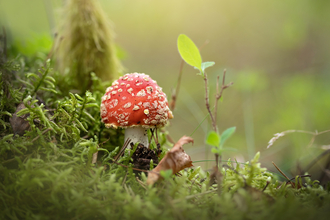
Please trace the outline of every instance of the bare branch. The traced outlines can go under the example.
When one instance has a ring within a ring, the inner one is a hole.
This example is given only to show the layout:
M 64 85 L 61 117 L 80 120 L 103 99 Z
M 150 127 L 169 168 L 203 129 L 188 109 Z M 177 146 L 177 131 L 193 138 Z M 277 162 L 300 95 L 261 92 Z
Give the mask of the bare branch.
M 214 131 L 217 131 L 216 123 L 214 119 L 214 117 L 211 111 L 209 101 L 208 83 L 208 80 L 206 72 L 204 74 L 205 90 L 205 101 L 206 107 L 208 111 L 212 122 L 212 126 Z
M 214 119 L 216 124 L 217 118 L 217 112 L 218 106 L 218 102 L 222 96 L 223 90 L 231 86 L 232 84 L 233 86 L 233 82 L 228 83 L 230 84 L 225 85 L 226 69 L 224 69 L 223 75 L 221 89 L 219 93 L 219 76 L 217 77 L 216 90 L 215 102 L 214 111 Z
M 320 132 L 317 131 L 313 132 L 301 130 L 289 130 L 274 134 L 274 136 L 268 143 L 268 144 L 267 148 L 271 147 L 274 143 L 277 140 L 281 137 L 289 133 L 302 133 L 309 134 L 313 135 L 313 136 L 308 146 L 309 147 L 311 147 L 314 141 L 316 136 L 326 133 L 330 132 L 330 130 L 327 130 Z

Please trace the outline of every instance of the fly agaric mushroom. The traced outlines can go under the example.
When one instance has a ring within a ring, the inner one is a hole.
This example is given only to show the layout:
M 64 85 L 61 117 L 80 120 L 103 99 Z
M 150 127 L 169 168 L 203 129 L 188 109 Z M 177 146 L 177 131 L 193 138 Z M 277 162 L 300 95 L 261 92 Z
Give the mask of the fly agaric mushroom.
M 148 75 L 141 73 L 130 73 L 132 74 L 127 74 L 121 77 L 112 83 L 112 86 L 108 87 L 105 94 L 102 98 L 101 107 L 101 118 L 107 128 L 125 128 L 125 143 L 128 138 L 130 138 L 132 143 L 134 144 L 138 142 L 142 144 L 146 147 L 148 147 L 148 141 L 147 130 L 150 128 L 163 127 L 169 119 L 173 118 L 173 115 L 168 106 L 166 94 L 162 92 L 162 88 L 157 85 L 156 81 L 152 80 Z

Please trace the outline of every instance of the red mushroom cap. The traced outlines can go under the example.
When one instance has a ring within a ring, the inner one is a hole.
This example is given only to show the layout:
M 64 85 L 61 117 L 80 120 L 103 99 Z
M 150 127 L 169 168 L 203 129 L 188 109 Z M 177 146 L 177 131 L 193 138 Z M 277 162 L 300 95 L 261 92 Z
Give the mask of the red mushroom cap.
M 156 81 L 152 80 L 148 75 L 141 73 L 130 73 L 132 74 L 127 74 L 121 77 L 112 83 L 112 86 L 108 87 L 105 94 L 102 98 L 101 107 L 101 114 L 102 122 L 104 122 L 106 127 L 111 127 L 115 128 L 120 127 L 124 128 L 137 126 L 141 126 L 146 128 L 161 127 L 165 125 L 169 119 L 173 118 L 172 112 L 169 110 L 166 94 L 162 92 L 162 88 L 157 85 Z

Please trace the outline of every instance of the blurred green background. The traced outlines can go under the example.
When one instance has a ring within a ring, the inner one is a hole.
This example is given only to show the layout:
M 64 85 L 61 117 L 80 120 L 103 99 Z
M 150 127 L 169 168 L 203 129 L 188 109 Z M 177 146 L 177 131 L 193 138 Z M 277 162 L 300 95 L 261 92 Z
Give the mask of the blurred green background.
M 303 168 L 318 155 L 323 152 L 322 147 L 330 145 L 330 133 L 317 136 L 313 145 L 308 147 L 313 135 L 298 133 L 289 134 L 281 138 L 271 147 L 267 149 L 268 142 L 275 133 L 292 129 L 312 131 L 321 131 L 329 129 L 330 121 L 330 42 L 330 1 L 322 0 L 298 0 L 276 1 L 252 0 L 248 1 L 238 0 L 225 1 L 221 0 L 169 0 L 165 1 L 145 0 L 134 1 L 122 0 L 100 0 L 103 8 L 113 23 L 116 34 L 116 42 L 123 51 L 123 63 L 127 72 L 144 72 L 154 78 L 167 94 L 169 99 L 177 81 L 181 59 L 177 50 L 177 38 L 182 32 L 192 39 L 196 45 L 201 46 L 208 42 L 201 51 L 203 61 L 215 61 L 216 65 L 208 70 L 211 104 L 214 104 L 215 81 L 218 74 L 222 78 L 223 69 L 227 69 L 227 83 L 233 81 L 235 85 L 224 91 L 223 101 L 219 103 L 218 124 L 220 132 L 231 126 L 237 126 L 236 134 L 227 142 L 227 146 L 238 149 L 236 152 L 225 152 L 223 159 L 235 158 L 240 161 L 250 160 L 257 151 L 261 152 L 261 164 L 273 170 L 272 160 L 289 174 L 296 174 L 297 164 Z M 47 51 L 51 47 L 52 41 L 60 15 L 63 0 L 0 0 L 0 25 L 5 27 L 10 44 L 18 44 L 21 52 L 28 55 L 40 51 Z M 185 65 L 179 94 L 173 120 L 167 129 L 174 140 L 178 140 L 182 135 L 191 135 L 207 114 L 204 96 L 204 82 L 192 67 Z M 205 137 L 211 126 L 210 121 L 205 121 L 192 136 L 195 140 L 194 146 L 185 146 L 187 153 L 191 155 L 193 161 L 208 159 L 214 159 L 209 147 L 204 144 Z M 194 163 L 207 169 L 211 167 L 212 162 Z M 322 161 L 310 172 L 316 172 L 326 161 Z

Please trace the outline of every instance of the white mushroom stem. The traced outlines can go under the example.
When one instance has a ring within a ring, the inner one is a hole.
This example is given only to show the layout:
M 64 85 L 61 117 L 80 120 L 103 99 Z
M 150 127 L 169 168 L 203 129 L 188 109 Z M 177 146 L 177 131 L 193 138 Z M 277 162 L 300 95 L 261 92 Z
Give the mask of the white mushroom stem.
M 127 148 L 130 149 L 131 149 L 131 147 L 130 143 L 136 144 L 138 142 L 144 145 L 144 147 L 148 148 L 148 138 L 147 129 L 140 126 L 135 126 L 137 127 L 131 127 L 126 129 L 125 132 L 125 138 L 124 143 L 128 140 L 126 139 L 131 139 L 131 140 Z

